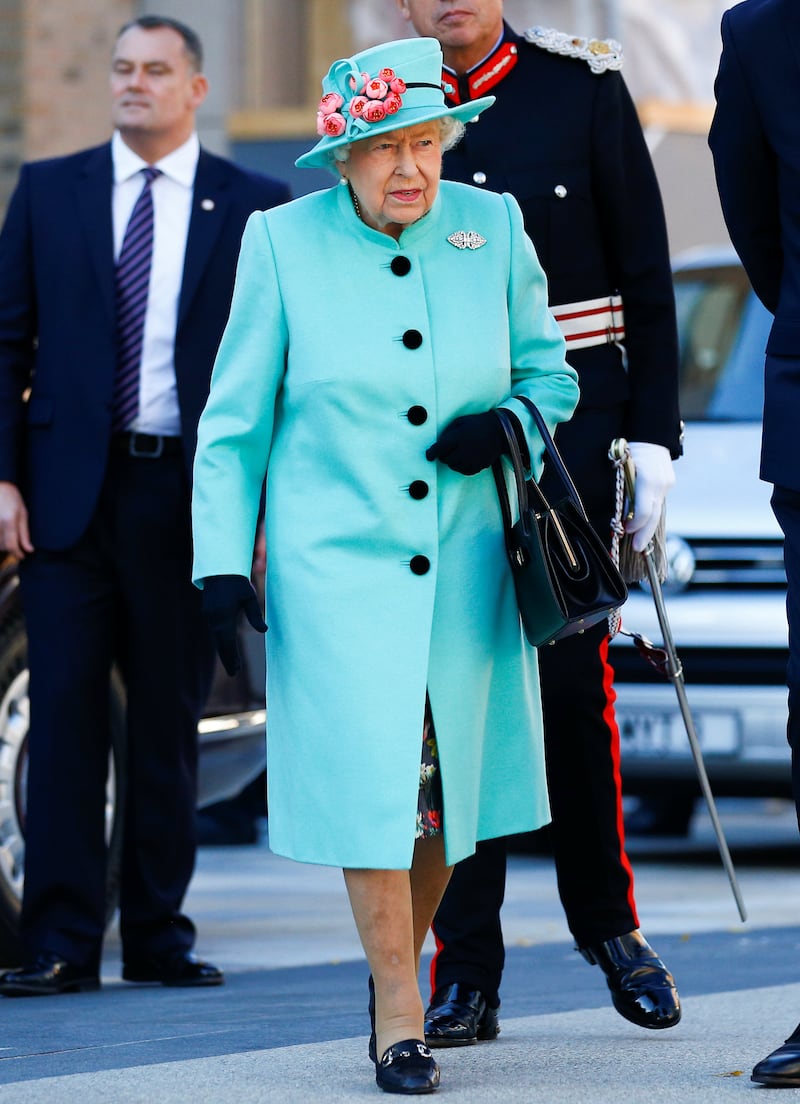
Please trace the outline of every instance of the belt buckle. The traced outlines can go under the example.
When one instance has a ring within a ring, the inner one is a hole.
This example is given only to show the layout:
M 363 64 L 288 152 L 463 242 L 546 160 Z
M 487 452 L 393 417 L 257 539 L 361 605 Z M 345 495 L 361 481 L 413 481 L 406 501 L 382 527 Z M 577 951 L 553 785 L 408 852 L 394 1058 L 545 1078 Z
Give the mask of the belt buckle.
M 164 443 L 164 438 L 160 435 L 152 435 L 135 432 L 131 432 L 129 440 L 129 452 L 132 457 L 141 458 L 156 459 L 161 457 L 163 453 Z M 156 449 L 141 449 L 138 442 L 144 439 L 156 440 Z

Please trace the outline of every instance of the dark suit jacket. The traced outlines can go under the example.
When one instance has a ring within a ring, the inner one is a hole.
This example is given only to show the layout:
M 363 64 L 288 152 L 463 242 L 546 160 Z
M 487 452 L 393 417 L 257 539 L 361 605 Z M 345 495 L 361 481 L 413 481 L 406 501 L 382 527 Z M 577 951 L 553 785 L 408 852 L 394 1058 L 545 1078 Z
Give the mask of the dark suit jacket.
M 111 404 L 116 355 L 112 210 L 112 164 L 110 143 L 69 156 L 23 166 L 0 238 L 0 478 L 19 485 L 29 510 L 34 546 L 49 549 L 67 548 L 79 539 L 92 517 L 105 473 L 111 429 Z M 184 450 L 190 472 L 195 447 L 197 423 L 207 395 L 214 358 L 228 315 L 241 234 L 250 213 L 288 200 L 288 188 L 276 180 L 246 172 L 228 161 L 201 150 L 196 175 L 175 342 L 175 363 Z
M 800 236 L 800 44 L 800 4 L 795 0 L 748 0 L 725 13 L 722 22 L 723 50 L 715 86 L 717 106 L 709 138 L 723 210 L 731 238 L 759 298 L 776 315 L 767 346 L 761 476 L 768 481 L 800 491 Z

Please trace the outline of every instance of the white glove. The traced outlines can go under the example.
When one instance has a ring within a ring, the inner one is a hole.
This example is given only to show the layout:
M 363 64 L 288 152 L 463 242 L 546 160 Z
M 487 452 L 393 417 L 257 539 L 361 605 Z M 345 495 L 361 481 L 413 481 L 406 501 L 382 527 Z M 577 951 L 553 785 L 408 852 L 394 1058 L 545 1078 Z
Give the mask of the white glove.
M 625 532 L 635 535 L 632 542 L 634 551 L 642 552 L 646 549 L 657 529 L 667 492 L 675 483 L 675 476 L 669 451 L 666 447 L 648 442 L 629 442 L 629 448 L 636 471 L 633 517 L 624 524 Z

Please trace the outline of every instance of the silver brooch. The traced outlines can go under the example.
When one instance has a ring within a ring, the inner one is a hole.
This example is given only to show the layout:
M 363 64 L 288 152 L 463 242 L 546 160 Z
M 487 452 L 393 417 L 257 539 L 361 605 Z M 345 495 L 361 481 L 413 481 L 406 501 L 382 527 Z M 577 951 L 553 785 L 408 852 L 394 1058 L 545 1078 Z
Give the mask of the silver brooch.
M 465 249 L 476 250 L 486 244 L 487 240 L 475 231 L 469 231 L 459 230 L 450 235 L 447 240 L 454 246 L 459 249 Z

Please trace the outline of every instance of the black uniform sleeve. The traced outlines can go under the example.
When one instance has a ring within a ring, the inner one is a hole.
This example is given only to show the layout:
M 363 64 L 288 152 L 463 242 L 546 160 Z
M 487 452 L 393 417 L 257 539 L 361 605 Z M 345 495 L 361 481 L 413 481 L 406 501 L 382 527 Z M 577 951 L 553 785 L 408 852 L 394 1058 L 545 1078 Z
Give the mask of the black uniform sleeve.
M 753 100 L 737 46 L 735 33 L 728 11 L 722 21 L 723 48 L 715 86 L 717 105 L 709 137 L 722 209 L 731 238 L 757 295 L 772 314 L 777 310 L 783 264 L 779 207 L 777 159 L 767 140 L 759 114 Z
M 678 403 L 678 345 L 674 298 L 665 216 L 657 179 L 633 101 L 620 74 L 608 73 L 600 77 L 592 124 L 592 162 L 593 182 L 610 276 L 624 303 L 630 398 L 626 435 L 629 439 L 665 445 L 674 457 L 680 454 L 680 419 Z

